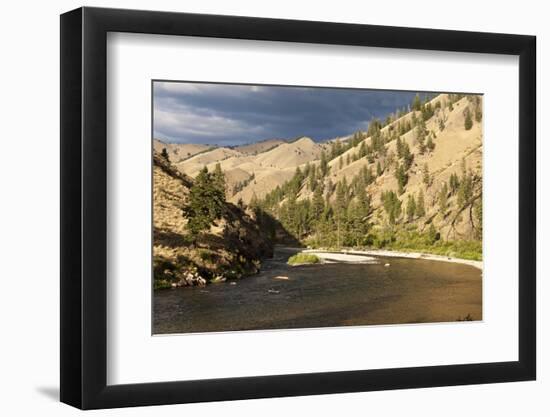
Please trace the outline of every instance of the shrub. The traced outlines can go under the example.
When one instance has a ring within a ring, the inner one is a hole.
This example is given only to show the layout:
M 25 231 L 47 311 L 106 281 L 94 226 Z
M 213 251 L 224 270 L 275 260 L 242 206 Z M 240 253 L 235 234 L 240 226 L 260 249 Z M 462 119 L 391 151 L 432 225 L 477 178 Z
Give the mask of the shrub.
M 287 263 L 290 265 L 311 264 L 316 264 L 320 262 L 320 258 L 317 256 L 313 254 L 303 253 L 299 253 L 297 254 L 292 256 L 288 259 Z
M 473 122 L 469 108 L 466 108 L 465 112 L 464 110 L 464 126 L 465 130 L 470 130 L 473 126 Z

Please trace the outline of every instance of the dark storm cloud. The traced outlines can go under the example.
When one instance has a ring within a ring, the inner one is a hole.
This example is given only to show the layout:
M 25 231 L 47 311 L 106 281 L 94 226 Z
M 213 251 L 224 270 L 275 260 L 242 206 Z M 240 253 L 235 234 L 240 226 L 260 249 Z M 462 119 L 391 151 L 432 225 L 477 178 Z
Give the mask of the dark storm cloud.
M 350 134 L 360 129 L 366 129 L 370 120 L 374 117 L 382 118 L 410 103 L 416 93 L 386 91 L 291 87 L 256 86 L 221 84 L 162 82 L 154 82 L 154 137 L 171 142 L 228 145 L 248 143 L 270 138 L 292 138 L 300 136 L 308 136 L 316 140 L 322 140 Z

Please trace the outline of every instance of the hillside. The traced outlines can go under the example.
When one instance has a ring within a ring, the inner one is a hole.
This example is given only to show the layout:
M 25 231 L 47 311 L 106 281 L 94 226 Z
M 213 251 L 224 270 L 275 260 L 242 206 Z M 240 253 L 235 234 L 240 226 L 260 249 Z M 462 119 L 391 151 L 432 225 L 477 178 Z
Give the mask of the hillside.
M 314 246 L 372 246 L 405 249 L 419 248 L 423 250 L 449 254 L 455 250 L 464 252 L 458 255 L 479 259 L 481 255 L 482 171 L 482 96 L 467 96 L 442 94 L 424 103 L 416 103 L 417 109 L 391 118 L 385 123 L 372 121 L 368 133 L 359 132 L 347 143 L 334 141 L 323 162 L 318 160 L 304 166 L 286 183 L 268 193 L 260 205 L 282 221 L 285 226 L 300 239 Z
M 226 176 L 226 191 L 229 200 L 235 203 L 241 200 L 246 203 L 250 202 L 254 195 L 261 197 L 274 188 L 281 185 L 292 177 L 297 167 L 316 160 L 320 157 L 323 146 L 316 143 L 310 138 L 303 137 L 291 142 L 279 140 L 268 140 L 259 142 L 255 144 L 245 145 L 232 148 L 215 148 L 175 164 L 179 171 L 193 177 L 205 166 L 211 171 L 219 163 Z
M 287 232 L 300 241 L 315 246 L 333 247 L 350 246 L 373 246 L 381 248 L 417 249 L 444 254 L 460 251 L 459 255 L 476 259 L 481 257 L 482 213 L 482 97 L 474 95 L 441 94 L 423 101 L 417 96 L 407 111 L 398 111 L 382 121 L 371 121 L 367 132 L 360 131 L 321 143 L 305 137 L 289 142 L 277 140 L 231 148 L 222 147 L 204 151 L 175 164 L 180 173 L 194 178 L 205 165 L 211 173 L 218 164 L 225 175 L 226 199 L 238 205 L 250 205 L 281 222 Z
M 464 130 L 464 108 L 471 107 L 465 97 L 454 103 L 452 112 L 444 105 L 435 115 L 426 121 L 426 129 L 436 136 L 432 139 L 435 146 L 433 151 L 420 153 L 416 144 L 416 131 L 412 129 L 399 137 L 403 142 L 407 143 L 413 156 L 413 162 L 408 171 L 408 181 L 400 200 L 406 202 L 409 196 L 416 196 L 422 190 L 425 199 L 426 215 L 408 223 L 415 223 L 422 230 L 432 223 L 447 239 L 466 238 L 474 238 L 476 233 L 472 211 L 465 211 L 463 216 L 458 216 L 457 208 L 453 206 L 457 198 L 456 194 L 450 195 L 448 201 L 450 209 L 445 216 L 438 214 L 438 196 L 444 183 L 448 183 L 452 174 L 462 176 L 462 164 L 464 159 L 467 171 L 471 171 L 476 180 L 475 190 L 480 196 L 481 190 L 482 164 L 482 123 L 474 123 L 470 130 Z M 398 189 L 398 184 L 392 164 L 397 152 L 396 146 L 397 138 L 387 142 L 387 155 L 370 164 L 367 158 L 362 158 L 339 169 L 338 158 L 329 162 L 331 170 L 328 180 L 335 184 L 345 179 L 349 183 L 360 174 L 361 170 L 370 167 L 375 171 L 377 161 L 383 166 L 390 165 L 367 189 L 371 197 L 371 203 L 374 217 L 384 218 L 381 193 Z M 341 155 L 345 161 L 347 154 L 353 155 L 359 152 L 360 144 Z M 424 170 L 426 164 L 431 178 L 428 184 L 423 182 Z M 434 106 L 437 100 L 447 104 L 447 96 L 439 96 L 431 101 Z M 382 134 L 386 134 L 400 121 L 381 129 Z M 439 129 L 438 120 L 446 120 L 443 130 Z M 401 121 L 410 120 L 412 115 L 408 114 Z M 373 138 L 367 138 L 364 143 L 371 144 Z M 421 118 L 420 112 L 416 112 L 416 117 Z M 453 219 L 452 225 L 447 221 Z
M 190 158 L 174 164 L 182 172 L 193 177 L 206 165 L 219 162 L 231 157 L 242 156 L 240 152 L 229 148 L 219 147 L 211 150 L 207 150 L 196 155 Z
M 259 142 L 236 146 L 234 149 L 238 151 L 244 155 L 257 155 L 264 152 L 268 151 L 279 145 L 284 143 L 285 141 L 281 139 L 267 139 Z
M 187 159 L 195 155 L 206 151 L 213 148 L 209 145 L 195 144 L 189 144 L 167 143 L 157 139 L 153 139 L 153 147 L 155 152 L 161 153 L 162 149 L 166 149 L 170 159 L 171 163 L 177 163 Z
M 302 164 L 318 159 L 320 156 L 321 150 L 321 146 L 316 143 L 310 138 L 303 137 L 291 143 L 284 143 L 271 150 L 260 155 L 256 159 L 256 161 L 260 166 L 281 169 L 294 168 Z
M 230 203 L 224 203 L 221 217 L 212 223 L 209 229 L 200 234 L 196 239 L 191 236 L 187 227 L 188 219 L 182 210 L 188 205 L 189 193 L 194 184 L 193 179 L 181 173 L 155 151 L 153 159 L 153 232 L 154 238 L 153 253 L 155 288 L 171 286 L 203 285 L 210 281 L 218 279 L 235 279 L 257 272 L 262 258 L 272 256 L 272 247 L 270 242 L 258 226 L 253 212 L 244 210 Z

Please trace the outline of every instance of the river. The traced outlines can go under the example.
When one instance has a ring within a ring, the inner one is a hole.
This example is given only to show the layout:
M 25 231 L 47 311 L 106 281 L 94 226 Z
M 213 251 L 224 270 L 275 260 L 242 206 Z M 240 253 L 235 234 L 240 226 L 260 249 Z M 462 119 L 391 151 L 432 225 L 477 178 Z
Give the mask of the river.
M 469 315 L 473 320 L 482 320 L 482 282 L 480 269 L 467 265 L 419 259 L 376 257 L 377 263 L 373 264 L 336 263 L 290 267 L 285 262 L 297 249 L 277 248 L 273 259 L 265 261 L 259 274 L 232 283 L 226 282 L 208 285 L 204 288 L 196 287 L 154 291 L 153 333 L 157 334 L 272 329 L 310 328 L 361 325 L 418 323 L 456 321 Z M 288 277 L 288 280 L 275 279 L 280 276 Z

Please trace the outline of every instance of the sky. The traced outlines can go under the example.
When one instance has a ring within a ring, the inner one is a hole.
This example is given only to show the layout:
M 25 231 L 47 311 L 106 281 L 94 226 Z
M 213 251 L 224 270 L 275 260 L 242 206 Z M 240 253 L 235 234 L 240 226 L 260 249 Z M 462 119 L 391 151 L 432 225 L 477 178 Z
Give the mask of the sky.
M 191 143 L 230 146 L 256 142 L 267 139 L 290 139 L 306 135 L 317 141 L 349 135 L 358 130 L 366 130 L 373 117 L 384 118 L 397 109 L 409 105 L 416 93 L 395 91 L 276 86 L 154 81 L 153 113 L 154 137 L 169 143 Z

